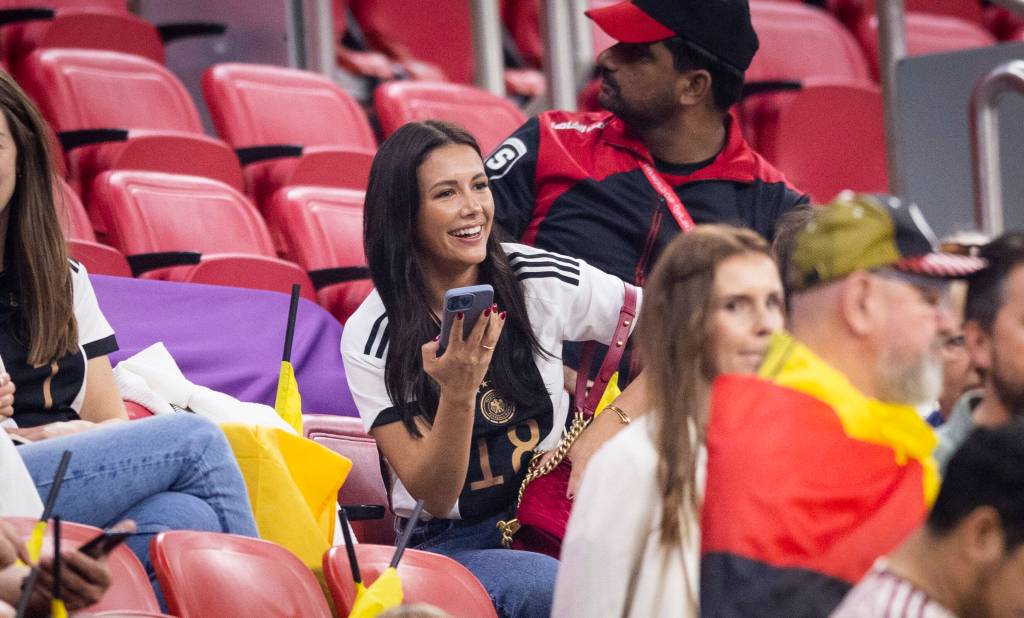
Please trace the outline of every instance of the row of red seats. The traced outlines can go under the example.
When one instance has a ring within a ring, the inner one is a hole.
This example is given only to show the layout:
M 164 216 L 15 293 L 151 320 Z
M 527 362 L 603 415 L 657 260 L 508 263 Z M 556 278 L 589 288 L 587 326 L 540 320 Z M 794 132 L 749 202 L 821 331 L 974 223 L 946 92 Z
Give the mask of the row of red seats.
M 165 57 L 165 44 L 185 37 L 214 35 L 224 33 L 224 25 L 208 23 L 184 23 L 156 26 L 130 12 L 126 0 L 0 0 L 0 59 L 6 68 L 16 75 L 20 72 L 22 61 L 36 49 L 57 48 L 103 49 L 139 55 L 163 64 Z
M 93 212 L 103 221 L 109 246 L 98 243 L 87 214 L 76 194 L 64 185 L 65 231 L 73 255 L 95 273 L 246 287 L 288 293 L 292 284 L 299 283 L 304 297 L 318 302 L 343 323 L 372 289 L 362 245 L 362 191 L 329 187 L 293 186 L 279 190 L 266 211 L 266 220 L 240 191 L 215 179 L 137 170 L 116 170 L 97 176 L 90 197 Z M 275 238 L 285 257 L 279 259 Z
M 369 291 L 361 245 L 361 201 L 377 142 L 361 109 L 346 93 L 322 76 L 303 71 L 263 66 L 231 64 L 215 66 L 205 75 L 204 89 L 216 126 L 227 143 L 202 134 L 195 106 L 178 80 L 163 67 L 145 58 L 112 52 L 71 49 L 47 49 L 34 51 L 24 62 L 23 83 L 61 138 L 72 185 L 84 196 L 92 226 L 102 239 L 133 259 L 138 273 L 145 265 L 139 254 L 200 251 L 203 260 L 186 268 L 160 269 L 145 276 L 287 290 L 291 282 L 301 282 L 306 297 L 313 297 L 312 284 L 302 271 L 312 271 L 320 302 L 343 322 Z M 477 133 L 486 148 L 492 148 L 526 118 L 511 102 L 465 86 L 422 83 L 392 83 L 381 87 L 378 96 L 381 123 L 388 133 L 409 120 L 439 117 L 458 121 Z M 71 237 L 90 244 L 76 247 L 76 255 L 97 272 L 125 272 L 124 261 L 95 244 L 97 237 L 83 222 Z M 139 169 L 191 176 L 146 175 Z M 219 255 L 232 252 L 248 254 L 247 260 Z M 203 226 L 180 226 L 190 219 L 205 221 Z M 276 260 L 277 255 L 292 260 L 302 268 Z M 239 192 L 247 186 L 249 200 Z M 243 172 L 239 160 L 249 163 Z
M 392 79 L 401 74 L 414 80 L 433 81 L 448 81 L 461 84 L 472 84 L 474 75 L 472 29 L 469 4 L 463 0 L 407 0 L 399 3 L 392 0 L 333 0 L 336 38 L 339 42 L 336 48 L 339 65 L 352 72 L 377 79 Z M 505 88 L 511 95 L 534 97 L 545 93 L 544 75 L 533 67 L 510 67 L 504 71 Z M 342 35 L 349 29 L 348 12 L 353 14 L 371 49 L 367 51 L 354 50 L 341 43 Z
M 316 576 L 294 554 L 272 542 L 234 535 L 191 531 L 175 531 L 158 534 L 151 543 L 151 558 L 171 615 L 186 618 L 253 615 L 331 617 L 331 611 Z M 444 556 L 407 548 L 398 569 L 406 604 L 426 603 L 455 616 L 496 616 L 488 594 L 467 568 Z M 99 602 L 86 609 L 93 616 L 167 616 L 162 614 L 143 565 L 125 545 L 117 547 L 107 559 L 113 583 Z M 329 592 L 341 615 L 348 615 L 355 601 L 355 586 L 344 547 L 333 547 L 323 556 L 323 570 Z M 359 543 L 356 548 L 362 579 L 370 584 L 387 568 L 394 550 L 391 546 Z M 99 528 L 62 521 L 62 547 L 78 547 L 102 532 Z M 29 518 L 5 518 L 24 538 L 30 536 L 37 521 Z
M 61 140 L 66 156 L 70 183 L 87 199 L 94 177 L 110 169 L 147 169 L 207 176 L 248 192 L 264 208 L 278 188 L 296 183 L 364 188 L 377 141 L 359 104 L 325 77 L 305 71 L 266 66 L 234 64 L 215 65 L 204 75 L 203 90 L 215 125 L 223 141 L 203 135 L 197 109 L 179 80 L 159 64 L 140 57 L 120 53 L 74 49 L 38 50 L 26 58 L 20 82 L 35 100 Z M 409 120 L 437 117 L 460 121 L 477 134 L 484 149 L 492 148 L 526 118 L 511 102 L 465 86 L 423 83 L 393 83 L 382 86 L 376 93 L 378 113 L 385 135 Z M 238 161 L 246 164 L 243 175 Z
M 877 17 L 865 12 L 857 37 L 829 12 L 796 3 L 762 1 L 751 2 L 751 16 L 762 45 L 747 73 L 748 92 L 755 91 L 759 84 L 775 84 L 773 88 L 746 97 L 737 111 L 748 140 L 794 182 L 818 201 L 827 200 L 844 188 L 873 192 L 886 192 L 888 185 L 881 89 L 878 85 Z M 938 53 L 995 44 L 995 38 L 980 26 L 957 17 L 912 12 L 907 14 L 906 37 L 909 55 Z

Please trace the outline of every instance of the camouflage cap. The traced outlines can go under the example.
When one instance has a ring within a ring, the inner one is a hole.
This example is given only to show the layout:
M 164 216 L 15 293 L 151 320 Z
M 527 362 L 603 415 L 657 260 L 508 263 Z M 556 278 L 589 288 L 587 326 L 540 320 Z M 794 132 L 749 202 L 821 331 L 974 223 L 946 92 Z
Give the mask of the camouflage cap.
M 917 205 L 894 197 L 843 192 L 830 203 L 819 208 L 815 215 L 797 235 L 786 275 L 787 281 L 793 291 L 805 290 L 816 285 L 837 280 L 857 271 L 888 267 L 925 276 L 941 278 L 963 278 L 983 268 L 986 262 L 980 258 L 941 252 L 937 248 L 937 239 Z

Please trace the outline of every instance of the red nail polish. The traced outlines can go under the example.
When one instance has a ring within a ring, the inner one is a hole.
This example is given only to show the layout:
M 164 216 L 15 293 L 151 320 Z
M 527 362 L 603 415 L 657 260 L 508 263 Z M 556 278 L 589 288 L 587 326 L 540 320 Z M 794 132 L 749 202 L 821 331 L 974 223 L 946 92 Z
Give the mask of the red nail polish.
M 498 307 L 496 303 L 494 304 L 492 304 L 491 309 L 492 311 L 497 312 Z
M 505 320 L 506 318 L 507 313 L 506 311 L 502 311 L 499 316 L 501 320 Z
M 456 319 L 459 320 L 463 320 L 464 318 L 464 314 L 463 312 L 459 312 L 458 314 L 457 312 Z
M 486 309 L 485 309 L 483 313 L 483 317 L 488 317 L 490 314 L 492 310 L 490 307 Z

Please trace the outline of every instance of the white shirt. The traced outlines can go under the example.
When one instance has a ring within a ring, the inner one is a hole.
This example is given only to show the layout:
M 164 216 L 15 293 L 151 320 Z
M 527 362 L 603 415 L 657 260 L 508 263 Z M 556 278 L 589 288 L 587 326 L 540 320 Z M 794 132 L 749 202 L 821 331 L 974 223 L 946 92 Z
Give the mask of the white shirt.
M 666 551 L 660 541 L 661 499 L 656 483 L 658 455 L 650 436 L 651 424 L 642 416 L 602 446 L 587 465 L 580 491 L 577 495 L 563 543 L 552 614 L 554 618 L 585 616 L 683 617 L 698 615 L 700 543 L 699 518 L 680 510 L 680 522 L 687 520 L 688 528 L 680 526 L 681 546 Z M 698 458 L 697 486 L 702 495 L 706 471 L 706 451 L 701 447 Z M 631 604 L 627 612 L 625 606 L 630 585 L 634 586 Z
M 522 465 L 534 449 L 549 449 L 557 445 L 569 412 L 569 395 L 565 392 L 561 355 L 563 341 L 598 341 L 608 344 L 613 335 L 624 299 L 624 286 L 621 281 L 578 260 L 523 245 L 508 243 L 502 245 L 522 286 L 531 327 L 542 349 L 551 355 L 535 357 L 536 366 L 550 399 L 550 416 L 527 418 L 517 414 L 498 423 L 481 414 L 479 399 L 474 422 L 474 438 L 467 478 L 460 498 L 445 518 L 455 519 L 484 517 L 499 502 L 506 509 L 514 498 Z M 348 383 L 366 430 L 402 420 L 385 388 L 384 371 L 388 350 L 388 319 L 380 295 L 375 289 L 345 324 L 341 347 Z M 392 506 L 397 515 L 408 516 L 415 502 L 395 473 L 391 470 Z M 638 312 L 642 294 L 638 294 L 637 307 Z
M 6 431 L 0 430 L 0 516 L 7 517 L 22 517 L 37 518 L 41 516 L 43 510 L 43 506 L 32 479 L 14 445 Z

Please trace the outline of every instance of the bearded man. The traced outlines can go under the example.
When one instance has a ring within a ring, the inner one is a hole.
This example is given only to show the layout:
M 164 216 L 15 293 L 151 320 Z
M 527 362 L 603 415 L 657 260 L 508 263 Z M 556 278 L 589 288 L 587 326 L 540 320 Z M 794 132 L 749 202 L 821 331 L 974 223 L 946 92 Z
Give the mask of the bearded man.
M 985 265 L 982 259 L 937 252 L 937 241 L 917 207 L 892 197 L 843 194 L 817 212 L 796 236 L 786 273 L 790 291 L 790 333 L 776 333 L 758 376 L 723 376 L 714 383 L 707 437 L 708 469 L 702 517 L 701 604 L 704 615 L 827 615 L 879 557 L 893 550 L 923 522 L 939 488 L 939 471 L 932 455 L 938 439 L 914 406 L 935 400 L 942 388 L 941 335 L 952 325 L 947 303 L 948 279 L 967 276 Z
M 939 429 L 940 444 L 935 457 L 943 467 L 976 426 L 996 428 L 1024 415 L 1024 232 L 1009 232 L 982 247 L 980 254 L 987 262 L 987 267 L 969 279 L 965 309 L 964 342 L 972 364 L 982 375 L 982 387 L 962 396 L 953 409 L 949 421 Z

